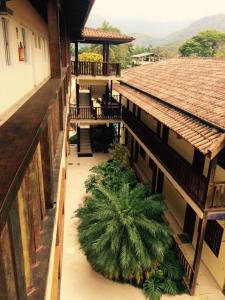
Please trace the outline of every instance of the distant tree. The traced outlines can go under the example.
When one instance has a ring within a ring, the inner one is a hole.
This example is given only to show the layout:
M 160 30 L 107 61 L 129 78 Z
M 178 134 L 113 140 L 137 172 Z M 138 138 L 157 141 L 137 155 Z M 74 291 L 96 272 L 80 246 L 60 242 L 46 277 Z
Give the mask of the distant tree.
M 211 57 L 216 56 L 218 55 L 216 55 L 221 47 L 224 46 L 225 42 L 225 33 L 214 30 L 206 30 L 208 31 L 198 33 L 198 34 L 190 39 L 186 40 L 183 45 L 179 48 L 181 55 L 185 57 L 192 56 Z
M 107 31 L 121 33 L 120 29 L 111 25 L 110 24 L 108 21 L 104 20 L 99 28 L 100 29 L 105 30 L 103 31 Z

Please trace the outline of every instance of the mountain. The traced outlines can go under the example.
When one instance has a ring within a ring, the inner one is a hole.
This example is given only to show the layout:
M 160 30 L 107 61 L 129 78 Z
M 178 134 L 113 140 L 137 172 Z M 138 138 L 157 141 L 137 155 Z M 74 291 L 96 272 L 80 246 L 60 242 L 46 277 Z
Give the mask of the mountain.
M 219 15 L 215 15 L 202 18 L 194 22 L 187 27 L 181 30 L 175 32 L 169 35 L 165 38 L 159 41 L 159 45 L 174 44 L 174 43 L 178 44 L 183 41 L 195 35 L 199 32 L 204 31 L 211 29 L 215 29 L 216 30 L 225 32 L 225 14 L 217 14 Z
M 121 19 L 116 17 L 111 17 L 111 19 L 107 19 L 111 25 L 118 27 L 123 32 L 133 36 L 137 39 L 133 43 L 140 46 L 165 46 L 170 45 L 178 47 L 180 43 L 189 38 L 197 34 L 198 32 L 207 30 L 212 29 L 225 32 L 225 14 L 218 14 L 216 15 L 208 16 L 191 23 L 190 21 L 185 20 L 181 22 L 180 21 L 176 22 L 176 21 L 171 22 L 151 21 L 142 20 L 125 18 Z M 104 17 L 97 15 L 91 15 L 88 21 L 87 26 L 94 27 L 100 27 L 102 22 L 104 21 Z
M 124 16 L 123 18 L 117 17 L 119 16 L 114 16 L 110 15 L 106 17 L 96 14 L 91 14 L 89 18 L 86 26 L 93 27 L 100 27 L 104 20 L 108 21 L 112 26 L 117 27 L 123 32 L 128 34 L 132 34 L 133 32 L 151 36 L 156 37 L 162 38 L 167 36 L 175 31 L 179 30 L 190 24 L 191 22 L 190 20 L 174 21 L 165 21 L 161 20 L 157 21 L 149 19 L 150 20 L 146 20 L 139 18 L 133 18 Z
M 130 35 L 136 39 L 133 42 L 134 45 L 142 46 L 144 47 L 148 47 L 150 45 L 154 46 L 155 45 L 161 41 L 161 39 L 150 36 L 145 34 L 135 33 L 131 33 Z

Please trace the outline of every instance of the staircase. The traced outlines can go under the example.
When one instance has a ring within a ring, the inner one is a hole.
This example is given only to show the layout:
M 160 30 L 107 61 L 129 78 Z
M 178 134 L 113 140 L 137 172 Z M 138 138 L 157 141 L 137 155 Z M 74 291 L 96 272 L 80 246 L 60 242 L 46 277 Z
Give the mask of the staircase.
M 90 126 L 86 128 L 80 128 L 79 131 L 79 140 L 78 157 L 92 157 L 93 155 L 91 144 L 90 135 Z

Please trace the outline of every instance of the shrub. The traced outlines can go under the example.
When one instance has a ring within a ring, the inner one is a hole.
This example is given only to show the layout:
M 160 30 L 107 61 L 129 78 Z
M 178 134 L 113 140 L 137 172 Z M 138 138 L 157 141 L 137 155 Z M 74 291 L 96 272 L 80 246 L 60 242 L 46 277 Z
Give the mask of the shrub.
M 129 153 L 126 147 L 114 141 L 109 147 L 109 152 L 111 159 L 116 160 L 120 162 L 122 168 L 130 168 L 129 157 Z
M 77 134 L 74 135 L 69 138 L 69 143 L 72 144 L 77 144 Z
M 90 171 L 92 172 L 92 174 L 88 176 L 87 180 L 85 182 L 86 191 L 89 192 L 93 191 L 100 184 L 101 184 L 110 190 L 116 191 L 121 188 L 124 183 L 129 183 L 130 187 L 134 187 L 138 182 L 136 178 L 132 169 L 125 169 L 121 168 L 121 165 L 119 161 L 115 160 L 111 160 L 109 161 L 104 163 L 98 166 L 93 167 Z M 145 191 L 148 191 L 147 187 Z
M 85 61 L 98 62 L 102 62 L 103 60 L 103 56 L 101 54 L 90 52 L 86 52 L 79 54 L 79 58 L 78 56 L 79 61 Z
M 163 222 L 160 218 L 164 208 L 162 195 L 153 195 L 146 198 L 146 188 L 141 184 L 137 184 L 132 190 L 128 184 L 123 184 L 119 190 L 111 190 L 100 183 L 86 199 L 83 206 L 77 210 L 76 215 L 81 221 L 78 228 L 80 245 L 95 271 L 102 273 L 107 278 L 123 281 L 132 281 L 137 284 L 143 283 L 146 278 L 150 278 L 152 272 L 157 268 L 158 264 L 163 262 L 166 251 L 171 243 L 171 236 L 169 228 Z
M 76 211 L 76 215 L 79 219 L 78 233 L 81 248 L 85 254 L 93 269 L 108 278 L 122 282 L 129 282 L 134 285 L 143 288 L 144 293 L 149 300 L 159 300 L 162 294 L 165 293 L 173 295 L 179 293 L 183 287 L 181 280 L 183 272 L 176 260 L 175 254 L 172 250 L 172 237 L 170 229 L 167 224 L 163 221 L 162 215 L 165 208 L 162 194 L 151 195 L 148 187 L 138 182 L 133 172 L 130 168 L 121 167 L 121 162 L 117 160 L 111 160 L 91 169 L 92 174 L 88 178 L 85 183 L 86 189 L 89 194 L 86 198 L 82 206 Z
M 163 263 L 160 265 L 158 267 L 152 275 L 150 279 L 146 280 L 143 285 L 144 293 L 148 299 L 153 300 L 160 300 L 162 294 L 166 294 L 175 295 L 185 291 L 181 283 L 183 275 L 183 270 L 177 262 L 174 252 L 170 250 L 167 250 Z

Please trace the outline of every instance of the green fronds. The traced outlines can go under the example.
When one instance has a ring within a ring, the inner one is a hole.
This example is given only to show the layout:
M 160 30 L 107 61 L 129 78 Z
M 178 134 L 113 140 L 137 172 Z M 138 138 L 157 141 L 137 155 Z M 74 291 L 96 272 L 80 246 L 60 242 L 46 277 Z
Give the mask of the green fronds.
M 144 293 L 147 298 L 147 299 L 152 300 L 160 300 L 162 293 L 161 289 L 160 288 L 160 284 L 159 280 L 155 279 L 151 279 L 153 280 L 146 280 L 143 286 Z
M 99 272 L 109 279 L 117 280 L 134 284 L 140 286 L 144 285 L 144 292 L 149 298 L 154 300 L 159 299 L 163 292 L 172 294 L 176 292 L 176 281 L 182 277 L 182 273 L 174 257 L 168 249 L 171 247 L 172 239 L 171 231 L 162 219 L 162 214 L 164 210 L 163 196 L 159 194 L 152 195 L 146 185 L 138 183 L 132 171 L 121 167 L 118 161 L 110 161 L 92 169 L 93 174 L 89 176 L 86 182 L 86 188 L 89 193 L 84 202 L 82 207 L 77 210 L 75 215 L 79 220 L 78 230 L 80 245 L 90 263 L 95 271 Z

